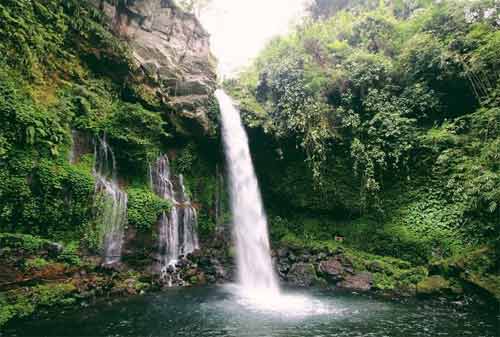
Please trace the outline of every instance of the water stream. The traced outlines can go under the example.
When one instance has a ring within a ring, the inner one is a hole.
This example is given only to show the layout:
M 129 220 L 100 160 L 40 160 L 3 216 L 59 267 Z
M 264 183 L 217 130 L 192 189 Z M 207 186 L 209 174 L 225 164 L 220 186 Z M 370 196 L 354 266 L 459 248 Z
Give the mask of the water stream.
M 227 289 L 233 294 L 235 302 L 251 310 L 303 316 L 315 316 L 335 313 L 335 309 L 323 303 L 315 297 L 296 293 L 281 293 L 272 262 L 267 221 L 256 176 L 251 157 L 246 132 L 242 124 L 240 114 L 230 97 L 221 90 L 216 90 L 216 96 L 219 102 L 221 112 L 222 132 L 230 183 L 231 208 L 233 217 L 233 224 L 237 255 L 238 285 L 228 285 Z
M 156 259 L 158 265 L 156 268 L 160 275 L 161 279 L 171 287 L 175 281 L 181 281 L 175 275 L 175 266 L 179 257 L 190 253 L 199 248 L 199 244 L 196 230 L 197 226 L 197 213 L 191 202 L 185 187 L 183 175 L 175 176 L 171 173 L 170 164 L 167 155 L 162 155 L 150 167 L 150 183 L 155 193 L 160 197 L 171 202 L 172 207 L 169 213 L 163 212 L 159 220 L 159 244 L 158 253 Z
M 99 234 L 101 242 L 102 255 L 105 265 L 115 264 L 120 262 L 121 258 L 125 227 L 127 220 L 127 194 L 120 187 L 117 180 L 116 160 L 113 152 L 106 140 L 105 136 L 96 141 L 95 148 L 95 165 L 93 173 L 96 179 L 95 194 L 99 201 L 98 221 L 100 222 L 100 230 Z
M 234 231 L 237 253 L 237 262 L 239 283 L 242 289 L 253 297 L 262 296 L 279 293 L 279 288 L 272 264 L 266 215 L 262 203 L 260 192 L 251 157 L 246 133 L 241 121 L 240 114 L 227 94 L 221 90 L 217 90 L 216 95 L 219 102 L 221 113 L 222 131 L 227 165 L 230 178 L 230 192 Z

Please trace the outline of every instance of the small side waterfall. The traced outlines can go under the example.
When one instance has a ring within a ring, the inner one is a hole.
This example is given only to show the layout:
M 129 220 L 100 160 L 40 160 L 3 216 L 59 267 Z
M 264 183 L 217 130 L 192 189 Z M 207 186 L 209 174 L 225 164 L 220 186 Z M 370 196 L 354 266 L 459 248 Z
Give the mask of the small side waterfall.
M 116 163 L 114 154 L 105 137 L 97 140 L 95 146 L 95 165 L 93 173 L 96 179 L 95 194 L 97 198 L 102 198 L 99 211 L 98 218 L 101 223 L 100 234 L 102 254 L 105 266 L 120 262 L 121 258 L 122 249 L 125 226 L 127 221 L 127 195 L 119 186 L 117 182 L 116 171 Z
M 247 136 L 242 124 L 239 112 L 235 107 L 230 97 L 221 90 L 217 90 L 216 95 L 220 105 L 222 125 L 222 130 L 228 169 L 230 177 L 230 185 L 231 205 L 233 216 L 234 233 L 236 241 L 238 274 L 240 284 L 244 291 L 251 294 L 278 293 L 279 289 L 272 265 L 266 216 L 263 207 L 260 193 L 249 149 Z
M 185 190 L 184 179 L 182 175 L 175 177 L 171 172 L 169 161 L 167 155 L 163 155 L 158 158 L 156 162 L 150 166 L 150 179 L 152 188 L 158 196 L 172 203 L 172 207 L 168 215 L 165 211 L 160 217 L 159 222 L 159 246 L 157 260 L 159 265 L 157 269 L 160 273 L 160 277 L 171 286 L 173 282 L 175 267 L 179 257 L 190 253 L 199 248 L 198 236 L 196 231 L 197 225 L 197 215 L 196 210 L 192 205 L 189 197 Z

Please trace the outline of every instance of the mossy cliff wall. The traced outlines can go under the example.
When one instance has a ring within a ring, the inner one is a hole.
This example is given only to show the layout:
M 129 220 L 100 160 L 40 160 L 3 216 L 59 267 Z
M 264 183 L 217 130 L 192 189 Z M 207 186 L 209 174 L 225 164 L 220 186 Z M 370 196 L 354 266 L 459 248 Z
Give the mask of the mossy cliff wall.
M 132 58 L 137 71 L 135 75 L 144 82 L 147 89 L 170 108 L 184 118 L 183 123 L 187 130 L 208 133 L 213 130 L 214 115 L 211 117 L 209 109 L 216 83 L 215 66 L 216 61 L 210 53 L 209 36 L 194 15 L 183 11 L 170 1 L 153 0 L 115 1 L 93 0 L 94 5 L 105 14 L 108 23 L 115 34 L 125 41 L 132 53 Z
M 153 193 L 149 185 L 148 165 L 162 153 L 170 156 L 173 174 L 183 174 L 189 195 L 198 212 L 200 236 L 203 242 L 214 237 L 221 202 L 220 151 L 217 138 L 217 108 L 212 96 L 215 89 L 215 61 L 209 51 L 208 36 L 194 16 L 183 11 L 170 1 L 127 1 L 7 0 L 0 4 L 0 230 L 0 325 L 13 318 L 39 313 L 50 307 L 90 301 L 97 296 L 137 293 L 155 287 L 155 277 L 151 274 L 152 256 L 157 247 L 157 218 L 168 206 Z M 94 151 L 96 140 L 105 136 L 115 155 L 118 184 L 129 196 L 123 263 L 119 270 L 100 269 L 98 234 L 102 225 L 96 215 L 99 211 L 99 198 L 95 198 Z M 214 265 L 200 256 L 191 259 L 205 261 L 195 268 L 189 263 L 183 276 L 189 283 L 216 282 Z

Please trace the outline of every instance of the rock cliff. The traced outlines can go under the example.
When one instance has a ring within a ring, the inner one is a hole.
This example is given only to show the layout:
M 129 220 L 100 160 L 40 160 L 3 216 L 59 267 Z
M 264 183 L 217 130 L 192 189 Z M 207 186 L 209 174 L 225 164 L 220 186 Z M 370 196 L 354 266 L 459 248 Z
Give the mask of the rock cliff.
M 181 131 L 205 135 L 210 133 L 213 126 L 210 122 L 209 110 L 216 84 L 215 60 L 210 51 L 209 36 L 195 16 L 180 9 L 170 0 L 90 0 L 94 5 L 104 12 L 114 33 L 127 42 L 130 48 L 136 68 L 134 76 L 139 81 L 166 106 Z

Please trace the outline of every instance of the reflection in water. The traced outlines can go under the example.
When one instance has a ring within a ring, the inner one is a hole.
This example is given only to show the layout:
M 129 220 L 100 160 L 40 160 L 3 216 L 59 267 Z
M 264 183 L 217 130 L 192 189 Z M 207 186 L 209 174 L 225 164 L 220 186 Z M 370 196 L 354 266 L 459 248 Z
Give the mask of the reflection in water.
M 20 322 L 7 328 L 5 336 L 153 336 L 180 337 L 308 337 L 317 336 L 340 337 L 439 337 L 460 337 L 464 336 L 483 337 L 497 337 L 498 318 L 484 306 L 480 311 L 475 308 L 456 308 L 433 302 L 393 302 L 371 298 L 367 296 L 319 292 L 294 292 L 283 291 L 283 296 L 293 298 L 299 304 L 284 308 L 260 307 L 247 302 L 231 285 L 217 288 L 172 289 L 164 293 L 127 299 L 98 305 L 73 313 L 58 316 L 52 319 L 29 322 Z

